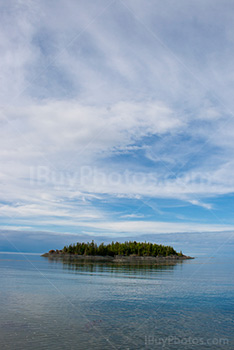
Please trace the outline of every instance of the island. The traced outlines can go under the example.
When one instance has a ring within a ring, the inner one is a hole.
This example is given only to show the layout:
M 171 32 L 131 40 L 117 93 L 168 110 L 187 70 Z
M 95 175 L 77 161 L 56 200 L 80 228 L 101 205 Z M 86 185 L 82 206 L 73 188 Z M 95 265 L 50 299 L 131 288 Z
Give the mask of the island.
M 146 242 L 127 241 L 123 243 L 115 242 L 106 245 L 102 243 L 98 246 L 93 240 L 92 242 L 82 243 L 78 242 L 65 247 L 61 250 L 51 250 L 41 256 L 51 259 L 62 259 L 63 261 L 76 262 L 120 263 L 141 264 L 154 264 L 158 265 L 165 264 L 174 264 L 180 261 L 191 259 L 194 257 L 186 256 L 180 250 L 179 254 L 173 247 Z

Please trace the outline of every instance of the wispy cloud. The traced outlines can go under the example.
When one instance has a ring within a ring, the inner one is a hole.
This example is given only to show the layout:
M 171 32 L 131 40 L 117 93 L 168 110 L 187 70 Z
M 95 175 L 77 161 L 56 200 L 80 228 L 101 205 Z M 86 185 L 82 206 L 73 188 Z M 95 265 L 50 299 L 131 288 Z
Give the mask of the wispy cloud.
M 0 33 L 1 38 L 0 97 L 0 163 L 0 220 L 4 226 L 7 220 L 32 228 L 40 223 L 44 228 L 55 223 L 65 232 L 67 226 L 88 227 L 123 232 L 123 219 L 129 219 L 125 227 L 131 231 L 145 229 L 141 225 L 145 222 L 146 232 L 189 231 L 189 225 L 182 222 L 196 222 L 196 230 L 208 229 L 203 220 L 214 229 L 231 229 L 233 222 L 231 208 L 231 197 L 234 191 L 234 163 L 232 156 L 234 148 L 233 83 L 233 4 L 229 3 L 224 6 L 218 1 L 182 1 L 179 6 L 170 2 L 120 2 L 102 1 L 80 2 L 72 1 L 68 4 L 61 0 L 55 4 L 43 1 L 39 3 L 10 1 L 1 5 Z

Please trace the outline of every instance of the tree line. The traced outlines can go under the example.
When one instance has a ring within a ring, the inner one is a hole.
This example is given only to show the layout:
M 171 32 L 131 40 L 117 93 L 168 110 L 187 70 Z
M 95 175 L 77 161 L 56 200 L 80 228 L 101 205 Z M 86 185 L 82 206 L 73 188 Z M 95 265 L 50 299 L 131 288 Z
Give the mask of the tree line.
M 179 253 L 175 251 L 173 247 L 169 246 L 160 245 L 151 243 L 131 241 L 127 241 L 123 243 L 115 242 L 106 245 L 102 243 L 98 246 L 92 239 L 92 242 L 82 243 L 77 242 L 76 244 L 72 244 L 63 248 L 61 252 L 65 253 L 83 255 L 88 255 L 95 256 L 93 255 L 104 256 L 112 256 L 119 255 L 128 256 L 132 255 L 141 256 L 154 256 L 152 257 L 160 256 L 164 256 L 176 255 L 181 256 L 182 252 Z

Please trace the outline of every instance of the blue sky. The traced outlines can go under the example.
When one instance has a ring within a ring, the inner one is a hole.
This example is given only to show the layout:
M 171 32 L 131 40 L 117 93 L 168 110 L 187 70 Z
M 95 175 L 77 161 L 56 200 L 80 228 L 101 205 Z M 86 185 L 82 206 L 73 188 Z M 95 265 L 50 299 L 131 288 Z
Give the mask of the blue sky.
M 165 235 L 198 233 L 222 237 L 234 230 L 233 206 L 234 178 L 234 137 L 233 89 L 234 65 L 234 5 L 232 1 L 200 0 L 132 1 L 38 1 L 2 1 L 0 27 L 1 42 L 0 91 L 1 112 L 0 117 L 0 224 L 4 239 L 15 242 L 15 233 L 24 241 L 35 232 L 56 232 L 67 238 L 76 233 L 85 238 L 108 239 L 141 238 L 149 235 L 161 238 Z

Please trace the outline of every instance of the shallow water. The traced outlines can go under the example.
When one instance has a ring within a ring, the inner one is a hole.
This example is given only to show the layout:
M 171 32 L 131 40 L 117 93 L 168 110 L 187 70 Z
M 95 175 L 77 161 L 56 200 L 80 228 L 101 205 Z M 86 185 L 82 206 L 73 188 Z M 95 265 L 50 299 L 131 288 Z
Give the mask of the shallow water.
M 8 254 L 0 253 L 0 337 L 1 349 L 21 350 L 26 349 L 122 349 L 234 349 L 234 288 L 233 257 L 203 258 L 181 262 L 174 266 L 144 267 L 115 266 L 98 264 L 81 264 L 71 265 L 49 260 L 36 255 Z

